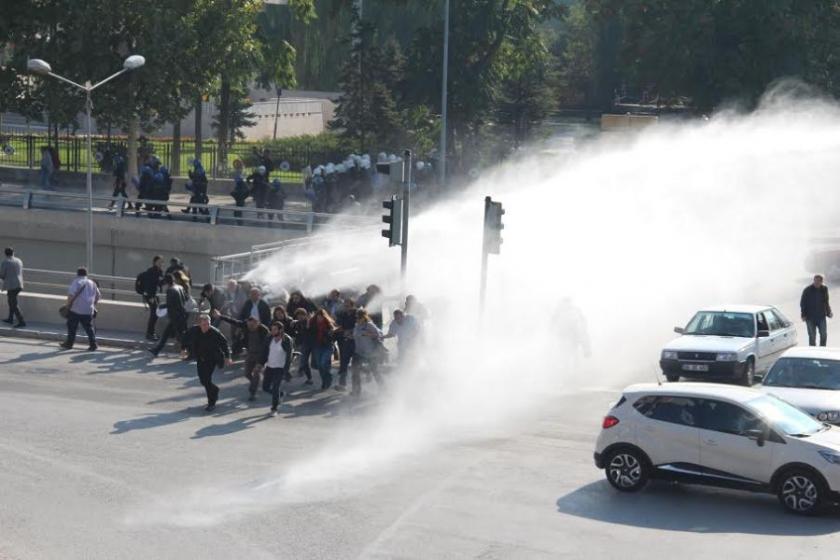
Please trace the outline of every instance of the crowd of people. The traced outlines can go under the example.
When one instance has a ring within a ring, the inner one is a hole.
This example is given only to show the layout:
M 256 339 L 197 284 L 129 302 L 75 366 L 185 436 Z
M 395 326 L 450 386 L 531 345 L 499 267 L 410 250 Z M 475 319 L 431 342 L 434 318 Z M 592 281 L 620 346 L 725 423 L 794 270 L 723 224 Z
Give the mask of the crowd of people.
M 220 390 L 212 381 L 213 372 L 242 358 L 249 400 L 256 400 L 260 388 L 271 395 L 271 413 L 275 414 L 284 395 L 283 387 L 297 375 L 305 386 L 319 384 L 320 390 L 348 391 L 351 396 L 360 396 L 364 379 L 374 380 L 380 387 L 384 384 L 383 369 L 390 360 L 385 340 L 396 338 L 396 368 L 404 367 L 415 353 L 429 314 L 413 295 L 405 299 L 403 308 L 395 310 L 387 330 L 383 330 L 383 292 L 373 284 L 357 297 L 333 290 L 317 303 L 298 290 L 276 294 L 270 304 L 262 289 L 246 281 L 229 280 L 223 289 L 205 283 L 197 299 L 191 296 L 192 286 L 188 268 L 174 258 L 165 271 L 163 258 L 156 256 L 150 268 L 138 275 L 135 289 L 149 308 L 146 338 L 153 344 L 148 350 L 156 358 L 174 337 L 182 359 L 196 362 L 199 378 L 206 391 L 208 412 L 214 410 Z M 169 320 L 161 336 L 156 335 L 157 321 L 163 315 Z

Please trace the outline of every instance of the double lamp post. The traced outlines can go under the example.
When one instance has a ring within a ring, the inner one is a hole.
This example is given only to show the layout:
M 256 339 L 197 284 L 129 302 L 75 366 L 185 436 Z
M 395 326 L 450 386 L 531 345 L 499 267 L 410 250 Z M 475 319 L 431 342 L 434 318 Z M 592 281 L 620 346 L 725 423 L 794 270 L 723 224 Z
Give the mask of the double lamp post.
M 86 95 L 86 111 L 87 129 L 86 140 L 88 157 L 87 158 L 87 176 L 86 183 L 88 198 L 88 217 L 86 255 L 86 266 L 88 271 L 92 271 L 93 263 L 93 198 L 92 175 L 92 108 L 91 93 L 97 88 L 124 73 L 142 67 L 145 63 L 145 57 L 138 55 L 132 55 L 125 59 L 123 66 L 121 70 L 95 84 L 87 81 L 82 85 L 53 72 L 49 63 L 41 59 L 30 59 L 27 64 L 28 71 L 36 74 L 50 76 L 83 90 Z

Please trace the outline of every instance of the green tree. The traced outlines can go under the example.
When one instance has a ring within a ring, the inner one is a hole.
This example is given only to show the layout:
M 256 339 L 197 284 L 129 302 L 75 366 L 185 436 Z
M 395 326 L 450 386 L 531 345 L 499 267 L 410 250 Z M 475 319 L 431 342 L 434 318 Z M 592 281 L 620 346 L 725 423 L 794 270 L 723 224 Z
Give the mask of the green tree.
M 373 148 L 390 145 L 398 135 L 402 124 L 394 92 L 402 78 L 403 58 L 396 42 L 389 42 L 386 48 L 378 47 L 376 29 L 373 24 L 358 17 L 358 12 L 354 12 L 353 29 L 349 38 L 349 55 L 341 71 L 340 87 L 342 94 L 338 101 L 331 127 L 337 130 L 344 137 L 353 140 L 361 152 Z

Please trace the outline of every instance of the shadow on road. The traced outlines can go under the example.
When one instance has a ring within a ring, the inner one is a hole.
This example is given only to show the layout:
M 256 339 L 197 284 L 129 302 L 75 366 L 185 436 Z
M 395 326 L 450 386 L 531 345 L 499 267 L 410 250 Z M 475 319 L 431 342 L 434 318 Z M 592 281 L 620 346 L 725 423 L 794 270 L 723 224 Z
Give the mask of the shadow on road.
M 201 439 L 207 437 L 221 436 L 228 435 L 250 429 L 257 423 L 273 418 L 267 413 L 260 414 L 238 419 L 224 424 L 217 424 L 206 426 L 198 430 L 190 439 Z
M 558 499 L 556 503 L 558 512 L 604 522 L 660 530 L 700 533 L 738 533 L 764 535 L 809 536 L 829 534 L 840 531 L 840 517 L 835 510 L 821 517 L 800 517 L 785 513 L 774 496 L 665 483 L 652 483 L 640 493 L 626 494 L 617 492 L 605 481 L 598 481 L 582 487 Z
M 110 434 L 115 435 L 122 434 L 132 431 L 156 428 L 183 422 L 195 417 L 222 417 L 244 410 L 238 401 L 230 400 L 223 402 L 219 402 L 214 412 L 208 413 L 203 410 L 206 405 L 205 400 L 199 397 L 195 400 L 201 404 L 174 411 L 146 414 L 137 418 L 117 421 L 114 425 Z

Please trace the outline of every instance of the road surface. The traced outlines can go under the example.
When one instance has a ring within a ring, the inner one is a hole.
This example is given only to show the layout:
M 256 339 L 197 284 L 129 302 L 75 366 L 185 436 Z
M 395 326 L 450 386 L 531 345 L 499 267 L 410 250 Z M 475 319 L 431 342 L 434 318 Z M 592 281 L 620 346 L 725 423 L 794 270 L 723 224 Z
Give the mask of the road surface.
M 619 495 L 610 489 L 592 463 L 593 442 L 603 413 L 618 392 L 610 388 L 594 388 L 553 396 L 515 420 L 493 428 L 412 447 L 413 436 L 392 425 L 391 437 L 379 438 L 369 419 L 394 420 L 381 412 L 386 395 L 377 396 L 375 388 L 359 403 L 334 393 L 320 394 L 297 385 L 278 418 L 269 418 L 265 397 L 253 404 L 243 398 L 247 389 L 237 370 L 221 373 L 222 401 L 214 414 L 203 413 L 202 392 L 190 365 L 119 350 L 58 352 L 54 342 L 0 340 L 0 559 L 211 559 L 478 558 L 482 559 L 637 558 L 815 559 L 836 556 L 840 515 L 802 519 L 782 513 L 773 497 L 655 483 L 639 495 Z M 358 444 L 370 435 L 373 445 Z

